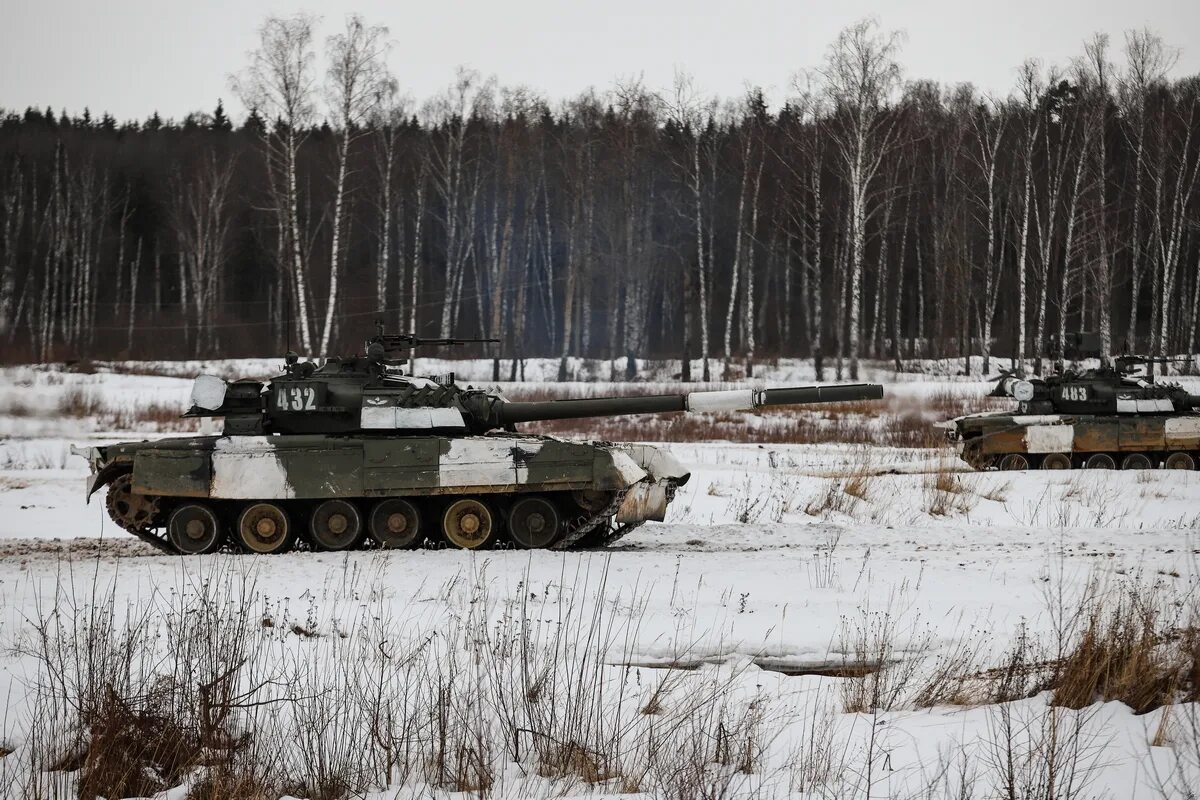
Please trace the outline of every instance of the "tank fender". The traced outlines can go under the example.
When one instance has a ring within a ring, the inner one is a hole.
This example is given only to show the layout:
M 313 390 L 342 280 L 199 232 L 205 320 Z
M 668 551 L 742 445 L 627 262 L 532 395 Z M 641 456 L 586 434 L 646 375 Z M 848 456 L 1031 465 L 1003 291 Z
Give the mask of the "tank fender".
M 677 459 L 664 449 L 650 445 L 634 444 L 620 445 L 640 467 L 646 471 L 654 481 L 668 479 L 676 485 L 683 485 L 690 479 L 690 473 Z
M 661 521 L 665 520 L 669 497 L 667 481 L 661 480 L 652 482 L 644 481 L 636 484 L 628 490 L 616 514 L 616 523 L 621 524 L 635 523 L 646 520 Z
M 116 461 L 109 463 L 105 463 L 105 456 L 101 448 L 91 447 L 77 447 L 72 444 L 69 448 L 70 454 L 84 458 L 88 462 L 90 473 L 87 479 L 85 500 L 90 504 L 90 497 L 102 486 L 107 484 L 120 473 L 129 470 L 132 466 L 126 461 Z

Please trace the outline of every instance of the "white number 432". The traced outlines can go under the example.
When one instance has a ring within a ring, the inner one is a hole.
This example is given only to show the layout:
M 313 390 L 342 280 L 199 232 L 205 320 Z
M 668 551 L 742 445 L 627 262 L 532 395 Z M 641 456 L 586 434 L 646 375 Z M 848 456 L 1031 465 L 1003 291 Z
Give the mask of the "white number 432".
M 289 387 L 280 387 L 278 391 L 278 406 L 281 410 L 300 411 L 316 411 L 316 390 L 312 387 L 291 386 Z

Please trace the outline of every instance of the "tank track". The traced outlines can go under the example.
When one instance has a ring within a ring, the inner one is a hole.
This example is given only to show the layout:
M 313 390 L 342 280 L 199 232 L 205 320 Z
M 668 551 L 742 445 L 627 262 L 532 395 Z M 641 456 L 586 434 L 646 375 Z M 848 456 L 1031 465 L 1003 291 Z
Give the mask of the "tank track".
M 1021 455 L 1030 460 L 1031 468 L 1036 469 L 1038 464 L 1033 459 L 1040 459 L 1053 454 L 1031 453 L 1022 450 L 1008 453 L 984 454 L 980 452 L 982 443 L 994 437 L 1028 427 L 1020 424 L 1014 424 L 1003 428 L 976 436 L 963 442 L 960 458 L 976 471 L 985 471 L 993 467 L 1001 468 L 1002 460 L 1009 455 Z M 1200 464 L 1200 457 L 1192 451 L 1182 450 L 1163 452 L 1148 448 L 1144 450 L 1126 451 L 1126 455 L 1141 454 L 1151 458 L 1161 457 L 1164 461 L 1176 452 L 1185 454 Z M 1085 460 L 1092 455 L 1108 455 L 1111 451 L 1097 450 L 1072 450 L 1063 451 L 1072 461 L 1071 471 L 1079 468 L 1073 465 L 1076 457 Z M 1073 417 L 1066 417 L 1056 422 L 1039 424 L 1061 426 L 1073 426 L 1080 423 Z M 1110 456 L 1119 468 L 1121 461 L 1120 454 L 1113 452 Z
M 605 506 L 590 514 L 582 514 L 564 522 L 567 531 L 549 550 L 562 551 L 606 546 L 640 526 L 642 521 L 615 526 L 612 519 L 624 501 L 629 490 L 616 491 Z M 121 525 L 124 530 L 161 552 L 170 555 L 184 555 L 168 541 L 163 527 L 128 527 Z M 298 539 L 293 549 L 309 550 L 314 549 L 302 539 Z M 237 546 L 227 537 L 222 550 L 237 550 Z M 668 488 L 668 501 L 673 498 L 675 486 Z
M 595 548 L 606 548 L 643 525 L 646 520 L 640 520 L 636 522 L 615 525 L 611 528 L 607 528 L 602 531 L 596 531 L 583 543 L 582 547 Z M 668 507 L 673 500 L 677 489 L 676 484 L 668 484 L 666 497 Z
M 169 555 L 181 555 L 181 553 L 172 546 L 166 538 L 155 533 L 151 530 L 132 530 L 128 528 L 122 528 L 142 541 L 162 552 Z
M 589 516 L 583 515 L 566 523 L 567 532 L 549 549 L 556 550 L 566 550 L 582 540 L 602 523 L 615 514 L 626 497 L 628 490 L 620 490 L 616 492 L 607 506 Z

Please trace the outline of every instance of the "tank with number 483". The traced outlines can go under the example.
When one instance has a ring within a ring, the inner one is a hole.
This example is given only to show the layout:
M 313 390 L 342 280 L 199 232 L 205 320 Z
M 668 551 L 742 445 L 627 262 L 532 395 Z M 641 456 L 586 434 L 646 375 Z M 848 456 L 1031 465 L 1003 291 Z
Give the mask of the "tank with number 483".
M 1200 460 L 1200 396 L 1188 393 L 1179 383 L 1157 381 L 1150 375 L 1138 374 L 1143 365 L 1169 362 L 1173 359 L 1120 355 L 1109 364 L 1081 370 L 1063 369 L 1044 378 L 1004 375 L 997 382 L 991 396 L 1012 398 L 1018 406 L 1015 410 L 966 415 L 941 424 L 952 442 L 957 443 L 962 459 L 977 469 L 997 468 L 1004 470 L 1093 468 L 1150 469 L 1154 468 L 1195 469 Z M 1099 346 L 1092 334 L 1074 334 L 1069 352 L 1074 356 L 1095 356 Z
M 517 432 L 518 424 L 535 421 L 692 411 L 749 411 L 761 407 L 882 398 L 880 385 L 854 385 L 712 391 L 646 396 L 512 402 L 500 395 L 456 383 L 454 377 L 422 378 L 404 374 L 402 354 L 419 345 L 450 345 L 479 340 L 428 339 L 379 332 L 361 355 L 315 363 L 288 353 L 283 373 L 265 382 L 201 376 L 195 380 L 188 417 L 223 417 L 223 434 L 124 443 L 75 450 L 92 465 L 87 497 L 105 486 L 108 513 L 119 526 L 164 551 L 183 554 L 211 552 L 226 546 L 255 553 L 282 553 L 298 542 L 314 550 L 335 551 L 367 546 L 409 548 L 432 544 L 471 549 L 500 545 L 560 549 L 605 546 L 647 520 L 662 520 L 676 490 L 690 475 L 667 451 L 650 445 L 569 440 Z

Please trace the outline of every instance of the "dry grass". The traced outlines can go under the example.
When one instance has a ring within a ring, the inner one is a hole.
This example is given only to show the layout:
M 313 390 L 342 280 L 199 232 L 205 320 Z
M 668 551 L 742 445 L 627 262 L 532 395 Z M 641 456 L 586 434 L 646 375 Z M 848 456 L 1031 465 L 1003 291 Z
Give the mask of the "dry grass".
M 1054 703 L 1069 708 L 1083 708 L 1098 700 L 1119 700 L 1138 713 L 1144 713 L 1175 702 L 1194 702 L 1200 698 L 1200 629 L 1194 620 L 1182 625 L 1165 622 L 1159 596 L 1137 585 L 1090 604 L 1084 612 L 1084 624 L 1062 659 L 1055 664 L 1049 681 Z
M 83 387 L 72 387 L 65 392 L 60 399 L 58 409 L 60 413 L 65 416 L 80 418 L 95 416 L 101 412 L 103 408 L 100 398 L 94 393 Z
M 931 516 L 950 516 L 971 511 L 977 501 L 969 486 L 962 479 L 958 467 L 951 465 L 949 461 L 942 459 L 932 470 L 922 475 L 923 510 Z
M 857 617 L 844 617 L 841 621 L 838 638 L 847 677 L 841 685 L 843 711 L 850 713 L 873 713 L 901 708 L 909 703 L 915 686 L 922 656 L 928 652 L 932 642 L 931 633 L 917 629 L 920 620 L 910 619 L 911 627 L 901 630 L 900 614 L 896 607 L 898 600 L 894 595 L 885 610 L 875 612 L 866 604 Z M 903 649 L 899 646 L 902 633 L 906 641 Z
M 183 409 L 176 405 L 157 402 L 122 407 L 114 409 L 105 405 L 100 396 L 84 387 L 72 387 L 63 394 L 59 401 L 58 412 L 62 415 L 74 418 L 94 418 L 98 427 L 111 430 L 134 430 L 138 429 L 162 432 L 178 432 L 199 430 L 199 419 L 182 417 Z
M 194 774 L 189 800 L 293 796 L 333 800 L 404 785 L 483 798 L 494 792 L 509 763 L 561 783 L 637 787 L 663 797 L 721 797 L 761 780 L 766 749 L 783 726 L 768 697 L 743 695 L 735 686 L 744 666 L 721 667 L 715 672 L 678 672 L 642 686 L 640 669 L 610 666 L 613 654 L 630 654 L 647 598 L 607 593 L 604 576 L 582 574 L 537 602 L 527 592 L 502 607 L 488 598 L 488 578 L 481 573 L 450 582 L 441 590 L 454 613 L 432 632 L 406 630 L 383 610 L 381 589 L 350 579 L 339 590 L 357 612 L 353 626 L 314 618 L 304 629 L 321 634 L 304 640 L 288 632 L 296 621 L 284 607 L 258 605 L 251 566 L 189 577 L 186 590 L 157 587 L 149 606 L 132 615 L 114 588 L 60 585 L 53 608 L 40 609 L 22 652 L 40 664 L 32 689 L 36 709 L 22 738 L 30 771 L 11 786 L 14 797 L 60 796 L 58 786 L 79 769 L 80 797 L 151 796 Z

